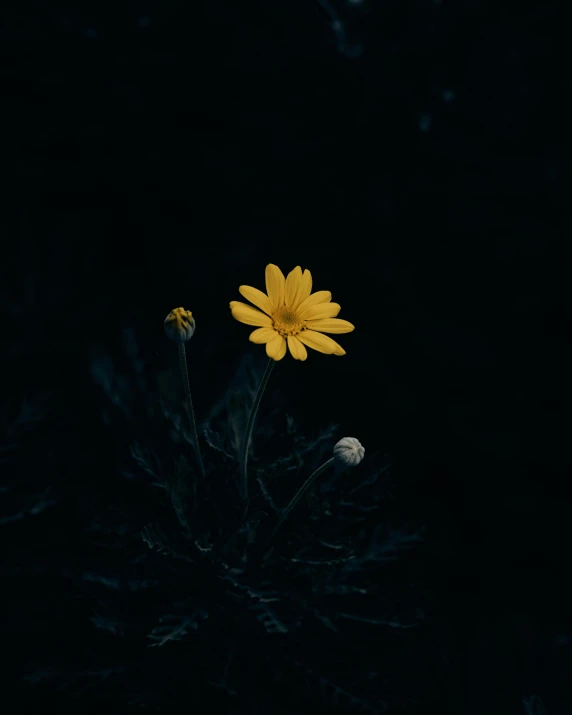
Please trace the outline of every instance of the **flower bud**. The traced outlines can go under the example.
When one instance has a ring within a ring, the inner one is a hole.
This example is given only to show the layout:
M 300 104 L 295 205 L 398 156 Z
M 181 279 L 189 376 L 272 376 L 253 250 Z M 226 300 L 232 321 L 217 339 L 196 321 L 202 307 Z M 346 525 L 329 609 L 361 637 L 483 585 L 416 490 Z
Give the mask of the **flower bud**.
M 180 307 L 171 311 L 166 318 L 164 322 L 164 326 L 166 334 L 170 339 L 179 344 L 187 342 L 193 336 L 195 329 L 195 322 L 191 312 Z
M 344 469 L 353 467 L 359 464 L 364 459 L 365 449 L 357 439 L 352 437 L 345 437 L 336 443 L 333 450 L 335 465 L 340 469 Z

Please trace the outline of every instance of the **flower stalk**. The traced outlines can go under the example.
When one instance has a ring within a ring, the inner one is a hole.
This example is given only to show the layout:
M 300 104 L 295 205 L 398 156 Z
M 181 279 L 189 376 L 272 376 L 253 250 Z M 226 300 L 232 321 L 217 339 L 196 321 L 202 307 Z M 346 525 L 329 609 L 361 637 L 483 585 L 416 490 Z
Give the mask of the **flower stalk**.
M 254 402 L 249 415 L 245 435 L 242 446 L 241 461 L 242 483 L 242 494 L 245 501 L 248 497 L 248 473 L 247 469 L 248 457 L 252 436 L 252 431 L 254 423 L 261 400 L 263 394 L 271 374 L 276 360 L 270 358 L 267 365 L 259 386 Z
M 196 322 L 191 311 L 185 310 L 182 306 L 170 311 L 164 321 L 164 329 L 167 337 L 176 343 L 178 347 L 180 366 L 185 392 L 187 409 L 189 417 L 191 432 L 191 437 L 202 477 L 205 478 L 205 473 L 200 450 L 191 396 L 187 365 L 185 343 L 189 341 L 194 334 L 196 327 Z
M 202 477 L 205 478 L 205 472 L 199 445 L 191 395 L 190 388 L 187 365 L 185 343 L 179 343 L 178 346 L 181 371 L 184 385 L 187 407 L 187 411 L 189 416 L 191 435 L 197 459 Z
M 334 464 L 335 458 L 332 457 L 314 471 L 309 478 L 305 481 L 284 510 L 277 523 L 271 535 L 271 540 L 275 536 L 280 527 L 309 488 L 320 475 L 327 469 Z

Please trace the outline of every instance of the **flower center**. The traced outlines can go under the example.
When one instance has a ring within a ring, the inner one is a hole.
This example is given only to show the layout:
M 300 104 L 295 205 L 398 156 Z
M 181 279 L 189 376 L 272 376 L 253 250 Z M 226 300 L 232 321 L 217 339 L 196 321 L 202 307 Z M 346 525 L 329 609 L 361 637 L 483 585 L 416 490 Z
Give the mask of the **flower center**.
M 295 335 L 305 329 L 304 321 L 300 319 L 296 313 L 287 307 L 280 307 L 273 316 L 274 329 L 284 336 L 291 335 Z

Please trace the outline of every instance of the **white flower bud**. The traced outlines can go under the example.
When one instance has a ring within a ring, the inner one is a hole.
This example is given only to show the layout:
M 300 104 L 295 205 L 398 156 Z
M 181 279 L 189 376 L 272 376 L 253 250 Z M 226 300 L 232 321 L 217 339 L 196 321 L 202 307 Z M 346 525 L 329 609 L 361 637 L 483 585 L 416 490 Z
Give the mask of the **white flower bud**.
M 180 307 L 171 311 L 166 318 L 164 322 L 164 326 L 166 334 L 170 339 L 179 344 L 187 342 L 193 336 L 195 329 L 195 322 L 191 312 Z
M 352 437 L 346 437 L 338 441 L 334 447 L 333 452 L 336 467 L 339 469 L 344 469 L 356 466 L 364 459 L 365 449 L 357 439 Z

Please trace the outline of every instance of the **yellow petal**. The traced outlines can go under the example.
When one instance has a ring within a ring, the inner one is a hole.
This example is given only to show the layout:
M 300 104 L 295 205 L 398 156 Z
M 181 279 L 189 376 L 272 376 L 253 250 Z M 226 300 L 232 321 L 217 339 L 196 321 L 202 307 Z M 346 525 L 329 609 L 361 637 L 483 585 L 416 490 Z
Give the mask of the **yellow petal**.
M 306 330 L 301 332 L 297 335 L 298 339 L 306 345 L 318 351 L 326 354 L 345 355 L 346 353 L 340 345 L 332 339 L 327 336 L 312 330 Z
M 272 321 L 270 317 L 248 305 L 238 301 L 231 301 L 230 306 L 233 317 L 237 320 L 248 325 L 271 327 L 272 325 Z
M 296 298 L 291 307 L 295 309 L 307 298 L 310 296 L 312 287 L 312 277 L 310 272 L 307 268 L 303 273 L 301 278 L 300 285 Z
M 238 288 L 241 295 L 269 315 L 273 312 L 272 307 L 272 303 L 266 294 L 256 288 L 245 285 L 242 285 Z
M 264 344 L 275 338 L 276 334 L 277 334 L 275 330 L 271 328 L 263 327 L 255 330 L 249 335 L 249 340 L 257 344 Z
M 297 337 L 293 336 L 288 336 L 287 341 L 290 352 L 295 359 L 303 361 L 307 359 L 307 353 L 306 349 L 303 344 L 299 341 Z
M 348 321 L 342 319 L 332 318 L 326 318 L 324 319 L 320 319 L 306 320 L 307 327 L 320 332 L 338 334 L 352 332 L 356 327 Z
M 265 272 L 266 290 L 274 310 L 284 305 L 285 279 L 281 270 L 275 264 L 267 264 Z
M 276 333 L 274 338 L 270 341 L 266 343 L 266 352 L 269 358 L 271 358 L 277 361 L 282 359 L 286 353 L 286 341 L 284 337 Z
M 330 303 L 324 303 L 307 308 L 303 311 L 298 311 L 299 317 L 304 320 L 313 320 L 331 318 L 337 316 L 341 309 L 340 304 L 328 302 Z
M 294 303 L 296 300 L 300 287 L 302 276 L 302 270 L 300 266 L 296 266 L 287 276 L 285 286 L 285 305 L 292 308 Z
M 304 311 L 308 308 L 318 304 L 326 303 L 331 301 L 332 295 L 330 291 L 319 291 L 304 299 L 298 307 L 298 313 Z

